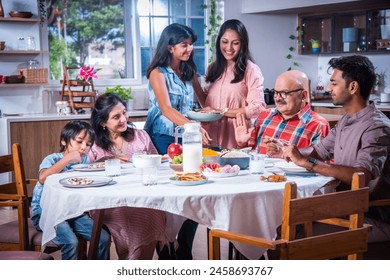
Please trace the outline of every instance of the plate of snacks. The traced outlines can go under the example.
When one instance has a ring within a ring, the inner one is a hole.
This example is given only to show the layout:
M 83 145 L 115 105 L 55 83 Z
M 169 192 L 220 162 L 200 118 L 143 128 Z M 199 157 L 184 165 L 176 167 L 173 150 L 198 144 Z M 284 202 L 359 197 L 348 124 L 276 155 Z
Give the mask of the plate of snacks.
M 207 183 L 208 179 L 202 173 L 198 172 L 193 172 L 195 173 L 176 173 L 176 176 L 170 178 L 170 182 L 175 185 L 182 186 L 190 186 L 199 185 Z
M 97 163 L 83 164 L 77 164 L 72 166 L 72 169 L 76 171 L 89 172 L 99 171 L 103 171 L 105 170 L 105 166 L 104 162 L 95 162 Z
M 101 176 L 87 176 L 89 177 L 81 176 L 72 176 L 74 177 L 69 177 L 61 179 L 59 182 L 61 184 L 65 187 L 74 188 L 81 188 L 98 187 L 107 185 L 111 183 L 112 183 L 113 179 L 111 177 Z
M 201 165 L 201 169 L 203 173 L 206 177 L 215 178 L 220 178 L 237 176 L 241 168 L 237 165 L 233 165 L 235 166 L 228 165 L 222 166 L 216 163 L 210 163 L 208 164 L 203 164 Z

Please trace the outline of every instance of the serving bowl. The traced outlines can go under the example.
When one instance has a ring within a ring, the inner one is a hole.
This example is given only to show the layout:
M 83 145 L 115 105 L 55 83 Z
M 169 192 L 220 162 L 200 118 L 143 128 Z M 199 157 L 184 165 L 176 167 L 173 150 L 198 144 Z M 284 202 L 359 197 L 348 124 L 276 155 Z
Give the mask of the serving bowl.
M 202 112 L 189 111 L 188 111 L 187 115 L 189 119 L 201 122 L 209 122 L 218 120 L 224 116 L 223 113 Z
M 173 171 L 178 172 L 183 172 L 183 164 L 177 164 L 169 163 L 169 166 Z
M 217 163 L 219 156 L 203 156 L 203 157 L 205 161 L 203 162 L 207 164 L 212 163 Z
M 132 162 L 134 166 L 134 167 L 138 168 L 155 167 L 160 167 L 161 165 L 161 161 L 162 155 L 150 154 L 151 155 L 145 154 L 134 154 L 132 158 Z
M 245 157 L 223 157 L 219 156 L 217 160 L 218 164 L 219 164 L 222 166 L 224 166 L 228 164 L 232 166 L 234 165 L 238 165 L 242 171 L 242 169 L 247 169 L 249 166 L 250 158 L 249 156 Z
M 33 15 L 33 13 L 24 11 L 12 11 L 10 13 L 9 11 L 9 15 L 12 17 L 19 18 L 31 18 Z

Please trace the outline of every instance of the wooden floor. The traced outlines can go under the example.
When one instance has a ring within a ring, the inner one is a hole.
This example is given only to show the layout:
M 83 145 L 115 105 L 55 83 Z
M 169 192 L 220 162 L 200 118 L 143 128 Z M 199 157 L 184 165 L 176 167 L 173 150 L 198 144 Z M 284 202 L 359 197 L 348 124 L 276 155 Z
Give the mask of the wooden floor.
M 207 228 L 199 224 L 196 234 L 193 246 L 193 258 L 196 260 L 207 260 Z M 0 208 L 0 224 L 6 223 L 10 221 L 15 220 L 17 216 L 17 211 L 10 209 L 6 209 Z M 227 259 L 228 249 L 228 244 L 225 240 L 221 240 L 221 255 L 222 259 Z M 112 243 L 110 254 L 112 260 L 117 260 L 118 258 L 116 253 L 114 244 Z M 59 251 L 52 254 L 55 259 L 61 259 L 61 255 Z M 154 259 L 157 259 L 157 255 L 155 253 Z

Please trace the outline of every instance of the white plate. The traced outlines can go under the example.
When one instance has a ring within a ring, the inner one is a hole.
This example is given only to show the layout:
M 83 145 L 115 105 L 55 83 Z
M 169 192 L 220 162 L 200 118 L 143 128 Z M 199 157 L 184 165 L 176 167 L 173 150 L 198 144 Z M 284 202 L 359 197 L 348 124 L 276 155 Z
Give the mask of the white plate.
M 310 173 L 305 168 L 298 166 L 295 164 L 291 162 L 281 161 L 277 161 L 279 162 L 274 162 L 274 166 L 278 168 L 287 173 Z
M 218 120 L 224 116 L 222 113 L 212 113 L 202 112 L 188 111 L 187 115 L 189 119 L 202 122 L 209 122 Z
M 171 177 L 170 180 L 171 183 L 175 185 L 182 186 L 191 186 L 204 184 L 208 182 L 208 178 L 196 181 L 179 181 L 178 182 L 177 177 Z
M 67 177 L 60 180 L 59 183 L 63 185 L 64 187 L 73 188 L 81 188 L 98 187 L 107 185 L 113 182 L 113 178 L 104 176 L 73 176 L 71 177 Z M 93 181 L 89 184 L 79 185 L 75 185 L 68 183 L 68 180 L 72 178 L 87 178 L 92 180 Z
M 233 173 L 217 172 L 208 172 L 204 171 L 203 174 L 204 176 L 212 178 L 221 178 L 237 176 L 239 172 L 239 170 Z
M 92 163 L 88 164 L 77 164 L 72 166 L 71 168 L 76 171 L 89 172 L 104 171 L 105 169 L 104 167 L 100 168 L 91 168 L 88 166 L 92 166 L 97 163 Z

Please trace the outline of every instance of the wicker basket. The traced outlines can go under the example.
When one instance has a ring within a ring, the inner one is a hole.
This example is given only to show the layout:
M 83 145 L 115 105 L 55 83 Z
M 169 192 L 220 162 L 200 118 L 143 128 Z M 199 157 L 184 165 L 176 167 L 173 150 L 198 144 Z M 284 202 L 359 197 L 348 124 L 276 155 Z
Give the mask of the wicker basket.
M 36 68 L 32 69 L 22 68 L 24 69 L 19 69 L 19 73 L 25 77 L 25 83 L 37 84 L 38 83 L 48 83 L 48 69 L 46 68 Z

